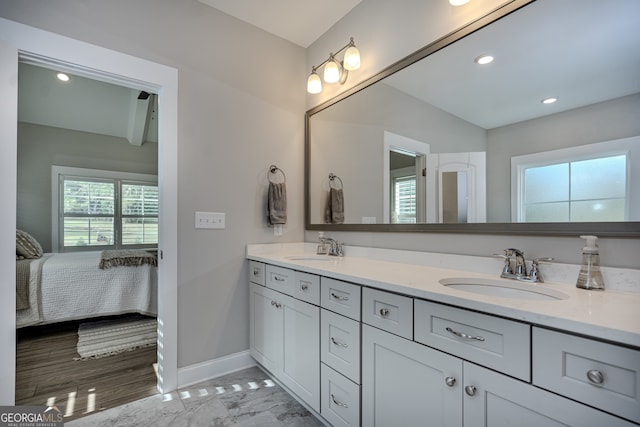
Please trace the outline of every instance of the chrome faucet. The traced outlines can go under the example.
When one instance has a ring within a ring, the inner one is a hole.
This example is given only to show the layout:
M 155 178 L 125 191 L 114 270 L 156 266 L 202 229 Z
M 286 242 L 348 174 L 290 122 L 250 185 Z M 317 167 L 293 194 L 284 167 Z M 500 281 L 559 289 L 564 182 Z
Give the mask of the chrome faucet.
M 553 261 L 553 258 L 536 258 L 531 261 L 531 269 L 527 271 L 526 261 L 524 256 L 524 252 L 515 248 L 509 248 L 504 250 L 504 255 L 500 254 L 494 254 L 497 256 L 504 258 L 505 262 L 500 277 L 521 281 L 535 283 L 543 283 L 544 281 L 540 272 L 539 265 L 540 262 L 549 262 Z

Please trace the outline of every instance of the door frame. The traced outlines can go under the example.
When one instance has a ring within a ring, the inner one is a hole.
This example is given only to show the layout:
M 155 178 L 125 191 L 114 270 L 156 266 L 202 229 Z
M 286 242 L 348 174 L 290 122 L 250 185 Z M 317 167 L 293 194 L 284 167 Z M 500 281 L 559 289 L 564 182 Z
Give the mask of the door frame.
M 95 79 L 142 88 L 147 88 L 158 94 L 161 105 L 158 123 L 158 183 L 160 195 L 158 284 L 158 390 L 164 394 L 177 389 L 177 166 L 178 142 L 177 137 L 178 73 L 177 69 L 8 20 L 0 17 L 0 91 L 3 95 L 0 99 L 0 180 L 3 198 L 3 208 L 0 212 L 0 266 L 4 279 L 0 284 L 0 291 L 7 297 L 0 299 L 0 405 L 15 405 L 15 262 L 13 254 L 15 250 L 17 160 L 17 80 L 18 60 L 23 57 L 50 67 L 55 66 Z

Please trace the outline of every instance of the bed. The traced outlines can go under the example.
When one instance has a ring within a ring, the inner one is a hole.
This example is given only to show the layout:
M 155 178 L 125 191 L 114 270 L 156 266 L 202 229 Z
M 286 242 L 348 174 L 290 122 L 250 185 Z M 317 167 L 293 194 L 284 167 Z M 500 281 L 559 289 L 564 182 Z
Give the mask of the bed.
M 157 316 L 157 267 L 147 263 L 135 266 L 119 265 L 108 268 L 100 268 L 100 264 L 105 261 L 102 251 L 68 253 L 46 253 L 38 258 L 18 261 L 28 263 L 20 267 L 28 277 L 24 279 L 28 292 L 23 292 L 22 308 L 16 310 L 16 324 L 18 328 L 35 325 L 118 314 L 135 313 Z

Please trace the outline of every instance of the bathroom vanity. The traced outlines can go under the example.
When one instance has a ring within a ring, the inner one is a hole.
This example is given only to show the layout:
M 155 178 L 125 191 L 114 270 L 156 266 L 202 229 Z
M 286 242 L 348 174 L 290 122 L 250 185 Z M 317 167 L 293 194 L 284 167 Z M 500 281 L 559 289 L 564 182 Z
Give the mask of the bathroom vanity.
M 500 261 L 487 258 L 425 254 L 380 250 L 372 252 L 349 250 L 346 257 L 315 255 L 311 244 L 285 244 L 281 245 L 249 245 L 250 327 L 250 353 L 260 366 L 328 424 L 338 426 L 440 425 L 445 426 L 629 426 L 640 424 L 640 293 L 613 291 L 586 291 L 564 282 L 529 285 L 541 291 L 529 296 L 527 286 L 508 295 L 491 291 L 503 285 L 511 290 L 511 281 L 499 279 Z M 637 270 L 615 273 L 629 283 L 638 280 Z M 467 289 L 451 284 L 476 284 Z

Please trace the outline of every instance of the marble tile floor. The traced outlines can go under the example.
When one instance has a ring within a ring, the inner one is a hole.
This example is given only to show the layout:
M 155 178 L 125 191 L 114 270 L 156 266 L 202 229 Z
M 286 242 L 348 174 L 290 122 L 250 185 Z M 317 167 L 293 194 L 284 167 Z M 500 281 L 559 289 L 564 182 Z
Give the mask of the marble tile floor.
M 65 423 L 68 427 L 136 427 L 151 426 L 156 427 L 167 426 L 176 427 L 189 426 L 193 427 L 206 426 L 233 427 L 307 427 L 324 425 L 305 408 L 272 380 L 266 373 L 256 367 L 247 369 L 181 389 L 169 394 L 153 396 Z

